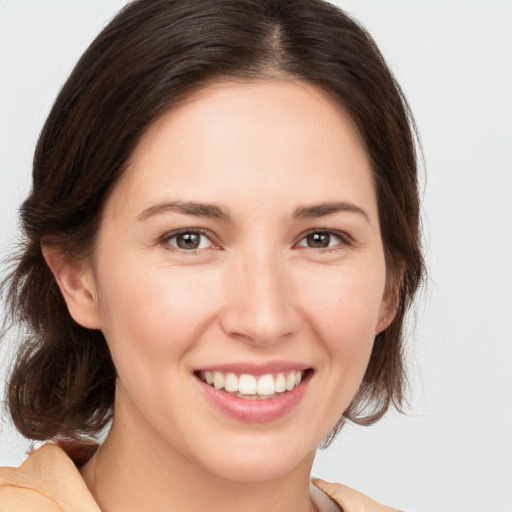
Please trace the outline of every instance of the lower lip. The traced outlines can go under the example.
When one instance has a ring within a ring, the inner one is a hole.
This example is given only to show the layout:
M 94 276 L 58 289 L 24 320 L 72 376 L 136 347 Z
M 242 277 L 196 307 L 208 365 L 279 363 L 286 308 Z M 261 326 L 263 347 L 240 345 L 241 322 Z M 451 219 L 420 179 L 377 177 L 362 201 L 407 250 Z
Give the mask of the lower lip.
M 218 408 L 226 414 L 240 421 L 248 423 L 266 423 L 275 421 L 284 416 L 297 406 L 303 397 L 310 379 L 310 375 L 300 383 L 301 384 L 292 390 L 281 394 L 273 398 L 263 399 L 243 399 L 222 390 L 219 390 L 196 378 L 207 398 Z

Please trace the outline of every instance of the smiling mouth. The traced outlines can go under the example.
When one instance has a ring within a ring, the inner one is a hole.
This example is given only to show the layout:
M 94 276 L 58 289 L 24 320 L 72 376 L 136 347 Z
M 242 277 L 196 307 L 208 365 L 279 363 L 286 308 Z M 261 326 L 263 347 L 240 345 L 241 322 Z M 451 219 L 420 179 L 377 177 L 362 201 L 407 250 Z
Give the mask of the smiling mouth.
M 224 391 L 239 398 L 250 400 L 263 400 L 275 398 L 291 391 L 298 387 L 302 381 L 312 373 L 312 369 L 306 370 L 295 370 L 257 376 L 249 374 L 244 374 L 238 375 L 231 372 L 209 371 L 198 371 L 194 374 L 202 381 L 215 389 Z

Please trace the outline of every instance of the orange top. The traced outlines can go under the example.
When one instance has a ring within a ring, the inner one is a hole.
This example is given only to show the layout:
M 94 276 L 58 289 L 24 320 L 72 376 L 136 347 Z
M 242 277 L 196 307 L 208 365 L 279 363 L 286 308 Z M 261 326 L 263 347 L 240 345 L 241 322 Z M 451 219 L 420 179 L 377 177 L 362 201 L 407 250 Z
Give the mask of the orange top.
M 0 512 L 101 512 L 80 474 L 74 462 L 61 447 L 53 444 L 47 444 L 31 454 L 25 462 L 18 468 L 5 467 L 0 469 Z M 341 484 L 328 483 L 319 479 L 313 479 L 314 486 L 322 491 L 341 507 L 343 512 L 399 512 L 395 509 L 380 505 L 362 494 Z M 322 511 L 329 512 L 332 507 L 336 508 L 333 503 L 320 497 L 317 504 Z

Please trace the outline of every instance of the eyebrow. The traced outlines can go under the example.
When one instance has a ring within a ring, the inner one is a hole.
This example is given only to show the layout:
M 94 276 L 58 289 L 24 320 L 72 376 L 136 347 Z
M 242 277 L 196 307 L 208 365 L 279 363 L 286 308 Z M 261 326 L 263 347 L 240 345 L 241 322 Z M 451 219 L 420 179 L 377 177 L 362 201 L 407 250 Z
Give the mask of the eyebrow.
M 159 204 L 150 207 L 142 211 L 137 217 L 137 221 L 143 221 L 153 216 L 169 212 L 173 212 L 200 217 L 213 218 L 227 221 L 231 219 L 228 212 L 216 205 L 207 203 L 173 201 Z M 318 218 L 334 214 L 340 212 L 348 212 L 358 214 L 362 216 L 369 222 L 369 217 L 367 213 L 355 204 L 347 202 L 325 202 L 297 208 L 292 215 L 295 220 Z
M 294 212 L 293 217 L 295 219 L 307 219 L 323 217 L 340 212 L 348 212 L 358 214 L 364 217 L 369 223 L 370 221 L 368 214 L 360 207 L 350 202 L 326 202 L 297 208 Z
M 212 204 L 192 202 L 172 201 L 174 202 L 166 202 L 152 206 L 144 210 L 137 216 L 137 220 L 143 221 L 153 216 L 169 212 L 173 212 L 200 217 L 214 218 L 226 221 L 230 219 L 229 213 L 217 206 Z

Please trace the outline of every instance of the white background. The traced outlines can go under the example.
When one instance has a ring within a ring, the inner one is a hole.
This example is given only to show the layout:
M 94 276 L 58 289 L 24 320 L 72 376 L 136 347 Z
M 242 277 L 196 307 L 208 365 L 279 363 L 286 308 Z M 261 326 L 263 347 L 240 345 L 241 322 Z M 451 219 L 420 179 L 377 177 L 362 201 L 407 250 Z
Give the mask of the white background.
M 512 512 L 512 327 L 512 160 L 512 0 L 344 0 L 337 3 L 356 16 L 372 33 L 410 99 L 422 136 L 427 168 L 423 186 L 425 246 L 430 278 L 418 308 L 415 332 L 410 341 L 413 394 L 409 416 L 393 414 L 372 428 L 348 427 L 330 449 L 319 454 L 314 470 L 315 475 L 352 486 L 379 500 L 412 512 Z M 38 133 L 58 91 L 80 54 L 110 17 L 124 4 L 124 0 L 0 0 L 0 243 L 4 256 L 16 234 L 16 209 L 28 191 L 32 155 Z M 0 465 L 20 463 L 26 446 L 3 419 L 0 423 Z M 0 352 L 0 373 L 7 367 L 7 345 L 5 341 Z

